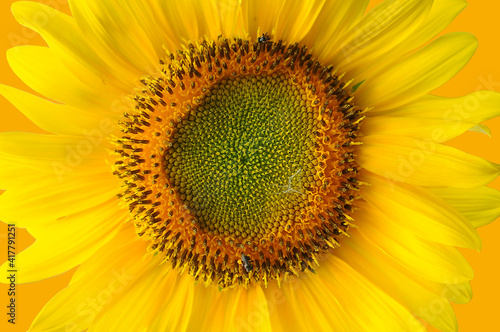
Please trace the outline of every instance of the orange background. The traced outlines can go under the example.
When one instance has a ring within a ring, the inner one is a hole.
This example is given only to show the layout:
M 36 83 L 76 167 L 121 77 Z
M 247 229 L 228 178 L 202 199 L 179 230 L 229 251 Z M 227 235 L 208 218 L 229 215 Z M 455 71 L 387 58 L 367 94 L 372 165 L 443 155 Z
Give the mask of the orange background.
M 500 82 L 500 54 L 498 25 L 500 9 L 500 2 L 495 0 L 474 0 L 458 18 L 443 32 L 462 31 L 470 32 L 477 36 L 480 46 L 472 61 L 456 77 L 434 92 L 444 96 L 459 96 L 473 92 L 481 83 L 481 78 L 487 80 L 490 76 L 494 82 Z M 500 252 L 500 219 L 498 221 L 479 230 L 483 243 L 483 248 L 481 254 L 471 250 L 461 250 L 472 266 L 475 272 L 475 277 L 472 282 L 474 296 L 472 301 L 465 305 L 454 305 L 461 332 L 478 331 L 492 331 L 498 324 L 498 298 L 500 298 L 500 267 L 498 256 Z M 60 290 L 67 285 L 74 271 L 72 270 L 62 275 L 35 283 L 17 286 L 17 325 L 7 324 L 6 307 L 8 302 L 6 285 L 0 285 L 0 331 L 26 331 L 45 303 Z M 13 73 L 6 62 L 5 51 L 13 46 L 22 44 L 43 45 L 43 40 L 33 32 L 19 25 L 11 15 L 10 6 L 13 1 L 2 0 L 0 6 L 0 61 L 1 83 L 30 91 Z M 481 134 L 469 132 L 448 143 L 453 146 L 500 164 L 500 117 L 484 123 L 492 129 L 493 139 Z M 4 99 L 0 96 L 0 131 L 13 131 L 42 132 L 23 115 Z M 19 229 L 17 233 L 17 247 L 18 253 L 35 241 L 25 230 Z M 6 252 L 5 237 L 7 229 L 6 224 L 0 223 L 0 262 L 6 261 Z M 39 2 L 48 4 L 69 14 L 68 5 L 62 0 L 40 0 Z M 490 186 L 500 190 L 500 179 L 496 179 Z M 370 8 L 382 1 L 371 1 Z M 500 86 L 493 88 L 500 92 Z M 429 331 L 438 331 L 430 327 Z

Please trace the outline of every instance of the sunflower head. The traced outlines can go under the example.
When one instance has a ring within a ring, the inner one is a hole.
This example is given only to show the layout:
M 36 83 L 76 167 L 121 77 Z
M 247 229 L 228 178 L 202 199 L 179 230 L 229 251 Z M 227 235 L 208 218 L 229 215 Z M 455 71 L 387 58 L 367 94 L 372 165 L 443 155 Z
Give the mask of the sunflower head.
M 283 40 L 273 41 L 265 33 L 255 41 L 239 38 L 198 41 L 173 52 L 159 60 L 160 68 L 157 75 L 144 77 L 141 81 L 143 86 L 133 98 L 135 105 L 132 111 L 125 113 L 121 125 L 123 136 L 115 140 L 117 157 L 114 174 L 124 181 L 124 190 L 120 195 L 127 203 L 138 234 L 150 241 L 150 250 L 181 271 L 186 271 L 208 285 L 212 283 L 224 288 L 235 284 L 247 285 L 253 281 L 267 284 L 269 280 L 286 278 L 301 271 L 312 271 L 317 254 L 329 253 L 339 245 L 337 238 L 346 233 L 352 220 L 350 212 L 358 191 L 357 170 L 353 148 L 363 116 L 350 93 L 350 82 L 345 82 L 332 65 L 322 65 L 298 43 L 288 44 Z

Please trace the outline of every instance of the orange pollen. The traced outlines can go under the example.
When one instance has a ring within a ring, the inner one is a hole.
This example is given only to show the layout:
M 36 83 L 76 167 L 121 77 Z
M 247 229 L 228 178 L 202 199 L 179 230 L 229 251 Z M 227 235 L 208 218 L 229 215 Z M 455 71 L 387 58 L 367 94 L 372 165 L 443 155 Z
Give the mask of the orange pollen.
M 318 255 L 331 254 L 339 245 L 337 239 L 347 233 L 352 221 L 350 215 L 359 190 L 354 150 L 357 132 L 364 117 L 362 111 L 354 105 L 347 82 L 337 75 L 333 66 L 323 66 L 307 53 L 307 48 L 281 41 L 230 39 L 221 38 L 217 41 L 203 41 L 169 54 L 161 60 L 159 74 L 141 79 L 144 86 L 133 98 L 135 105 L 120 123 L 123 135 L 115 140 L 117 157 L 113 173 L 123 180 L 123 192 L 119 195 L 127 204 L 138 235 L 150 242 L 149 250 L 169 263 L 181 273 L 186 271 L 198 281 L 223 288 L 255 282 L 267 285 L 269 281 L 314 271 Z

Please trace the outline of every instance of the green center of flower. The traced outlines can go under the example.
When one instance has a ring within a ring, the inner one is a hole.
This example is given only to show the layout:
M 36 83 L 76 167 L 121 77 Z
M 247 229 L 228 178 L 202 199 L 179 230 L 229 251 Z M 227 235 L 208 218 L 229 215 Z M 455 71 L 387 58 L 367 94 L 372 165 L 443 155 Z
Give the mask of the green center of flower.
M 343 82 L 331 66 L 323 66 L 307 53 L 307 49 L 296 44 L 287 45 L 282 41 L 222 40 L 192 44 L 161 60 L 159 74 L 142 79 L 143 87 L 137 91 L 131 111 L 126 113 L 121 123 L 123 136 L 115 140 L 117 159 L 114 173 L 123 180 L 125 190 L 119 195 L 127 204 L 138 235 L 150 241 L 149 250 L 169 263 L 181 273 L 185 271 L 207 285 L 215 284 L 222 288 L 259 282 L 267 285 L 270 280 L 278 280 L 313 270 L 317 255 L 330 253 L 339 246 L 336 238 L 347 233 L 352 220 L 350 212 L 358 190 L 357 165 L 354 159 L 356 133 L 363 118 L 361 110 L 355 107 L 347 88 L 350 82 Z
M 270 76 L 223 80 L 213 86 L 198 106 L 186 114 L 185 119 L 172 133 L 172 146 L 165 152 L 166 171 L 182 201 L 196 218 L 200 228 L 212 235 L 263 237 L 272 229 L 276 231 L 281 225 L 276 220 L 293 221 L 305 204 L 306 189 L 314 186 L 306 179 L 314 173 L 313 161 L 318 162 L 314 156 L 314 114 L 307 111 L 300 89 L 283 75 L 275 74 Z

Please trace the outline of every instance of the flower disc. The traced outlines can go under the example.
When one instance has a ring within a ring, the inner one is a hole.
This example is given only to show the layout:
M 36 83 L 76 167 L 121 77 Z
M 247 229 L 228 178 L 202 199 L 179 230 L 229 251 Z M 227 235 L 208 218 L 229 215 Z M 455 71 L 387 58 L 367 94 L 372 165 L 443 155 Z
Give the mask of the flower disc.
M 297 44 L 286 46 L 283 41 L 250 42 L 242 39 L 222 39 L 189 46 L 160 60 L 161 70 L 159 75 L 143 78 L 144 87 L 135 96 L 135 109 L 126 115 L 122 124 L 123 137 L 116 139 L 118 159 L 115 165 L 115 174 L 123 179 L 125 189 L 121 195 L 127 202 L 139 235 L 151 241 L 150 249 L 182 272 L 186 270 L 198 280 L 224 288 L 239 284 L 247 285 L 252 281 L 264 283 L 304 271 L 312 271 L 317 254 L 328 253 L 339 244 L 335 238 L 347 233 L 351 218 L 349 214 L 358 189 L 357 167 L 352 151 L 363 112 L 355 107 L 347 89 L 350 82 L 343 82 L 332 66 L 323 66 Z

